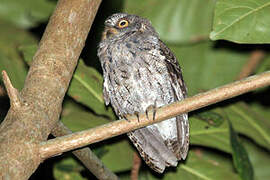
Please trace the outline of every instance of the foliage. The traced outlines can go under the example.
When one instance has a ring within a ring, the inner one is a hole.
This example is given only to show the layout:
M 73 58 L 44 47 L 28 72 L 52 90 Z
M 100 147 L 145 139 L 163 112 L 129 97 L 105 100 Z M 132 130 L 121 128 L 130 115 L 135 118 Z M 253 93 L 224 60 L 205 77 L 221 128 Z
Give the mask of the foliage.
M 217 0 L 170 0 L 166 1 L 150 0 L 117 0 L 111 1 L 105 0 L 102 4 L 98 13 L 83 53 L 70 85 L 64 104 L 61 119 L 71 130 L 78 131 L 97 126 L 117 119 L 110 107 L 105 107 L 102 95 L 102 76 L 99 63 L 95 52 L 101 33 L 104 20 L 107 16 L 115 12 L 126 12 L 139 15 L 148 18 L 159 33 L 161 38 L 173 51 L 179 60 L 189 92 L 189 96 L 234 81 L 249 59 L 251 53 L 257 49 L 268 50 L 270 20 L 269 14 L 270 4 L 268 0 Z M 269 165 L 270 161 L 270 130 L 269 92 L 269 87 L 190 113 L 190 123 L 191 147 L 187 160 L 175 168 L 168 169 L 163 175 L 157 175 L 143 165 L 140 172 L 140 179 L 191 179 L 203 179 L 207 180 L 216 179 L 252 179 L 252 171 L 256 180 L 270 179 Z M 23 2 L 12 0 L 2 0 L 0 4 L 0 70 L 7 70 L 15 87 L 22 89 L 28 67 L 37 48 L 37 44 L 56 2 L 51 0 L 28 0 Z M 134 149 L 125 136 L 121 136 L 90 146 L 106 165 L 110 169 L 119 175 L 121 179 L 129 179 Z M 89 179 L 90 176 L 79 163 L 70 156 L 66 156 L 62 159 L 53 161 L 51 173 L 55 179 Z M 256 68 L 255 74 L 270 69 L 269 53 L 265 52 L 265 59 Z M 4 117 L 6 110 L 2 104 L 6 104 L 7 98 L 0 98 L 0 117 Z M 46 172 L 41 168 L 36 176 L 45 177 Z

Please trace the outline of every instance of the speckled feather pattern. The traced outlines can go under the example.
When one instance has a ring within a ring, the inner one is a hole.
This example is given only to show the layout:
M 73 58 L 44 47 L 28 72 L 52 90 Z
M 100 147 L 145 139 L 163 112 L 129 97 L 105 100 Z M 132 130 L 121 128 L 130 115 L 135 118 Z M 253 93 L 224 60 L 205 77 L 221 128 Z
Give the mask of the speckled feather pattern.
M 182 76 L 181 70 L 175 57 L 168 47 L 162 42 L 148 20 L 142 18 L 134 15 L 130 15 L 122 13 L 118 13 L 113 15 L 106 20 L 105 25 L 114 28 L 120 32 L 111 37 L 104 38 L 99 45 L 98 54 L 103 69 L 104 83 L 103 92 L 106 105 L 110 103 L 119 117 L 138 112 L 145 112 L 148 107 L 153 106 L 159 107 L 182 99 L 186 97 L 186 88 Z M 189 142 L 189 127 L 187 113 L 174 118 L 128 133 L 129 137 L 134 144 L 145 161 L 151 168 L 160 173 L 163 172 L 166 166 L 177 166 L 178 160 L 186 158 Z M 129 22 L 129 27 L 125 29 L 117 29 L 117 23 L 121 19 L 127 19 Z

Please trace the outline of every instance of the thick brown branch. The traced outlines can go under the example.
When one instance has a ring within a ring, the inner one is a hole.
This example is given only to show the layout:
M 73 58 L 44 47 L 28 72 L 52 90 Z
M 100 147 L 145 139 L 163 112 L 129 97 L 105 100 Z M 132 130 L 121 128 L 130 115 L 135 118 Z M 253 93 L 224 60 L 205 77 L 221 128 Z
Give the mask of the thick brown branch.
M 89 1 L 83 0 L 58 0 L 56 8 L 47 26 L 31 65 L 23 88 L 19 94 L 22 104 L 18 109 L 11 106 L 5 119 L 2 123 L 0 127 L 0 179 L 28 179 L 38 166 L 43 159 L 39 155 L 37 146 L 41 141 L 45 141 L 58 120 L 60 115 L 63 98 L 66 92 L 70 80 L 77 63 L 78 58 L 84 46 L 84 43 L 96 13 L 101 0 L 93 0 Z M 10 97 L 15 93 L 9 92 Z M 5 86 L 9 86 L 8 81 Z
M 180 102 L 176 102 L 158 109 L 156 113 L 156 118 L 154 122 L 150 116 L 148 120 L 145 114 L 141 114 L 139 123 L 136 116 L 131 117 L 129 122 L 125 120 L 120 120 L 87 130 L 75 133 L 44 142 L 40 144 L 40 153 L 41 157 L 46 158 L 67 151 L 80 147 L 107 139 L 145 126 L 165 120 L 183 113 L 189 112 L 224 100 L 247 92 L 258 88 L 270 85 L 270 71 L 244 79 L 200 94 L 187 98 Z
M 90 171 L 91 172 L 99 179 L 106 180 L 117 180 L 118 178 L 117 176 L 108 169 L 105 166 L 98 158 L 90 149 L 91 148 L 84 148 L 82 149 L 76 150 L 72 152 Z M 56 137 L 58 137 L 70 134 L 72 133 L 62 122 L 58 122 L 57 124 L 52 131 L 52 134 Z

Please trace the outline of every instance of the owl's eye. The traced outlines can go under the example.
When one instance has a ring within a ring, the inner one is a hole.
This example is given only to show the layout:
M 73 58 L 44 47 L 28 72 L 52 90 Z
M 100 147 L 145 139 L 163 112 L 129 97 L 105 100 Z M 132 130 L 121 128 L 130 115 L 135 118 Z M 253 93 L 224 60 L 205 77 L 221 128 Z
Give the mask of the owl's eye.
M 123 19 L 124 20 L 120 20 L 118 24 L 118 27 L 121 28 L 127 27 L 129 24 L 129 22 L 127 20 Z

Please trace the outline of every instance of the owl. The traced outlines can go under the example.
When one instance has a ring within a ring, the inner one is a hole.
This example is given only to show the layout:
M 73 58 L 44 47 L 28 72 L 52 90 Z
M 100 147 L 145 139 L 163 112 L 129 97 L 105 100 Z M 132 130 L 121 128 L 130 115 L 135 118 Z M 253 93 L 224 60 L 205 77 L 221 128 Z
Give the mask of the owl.
M 103 71 L 104 82 L 103 85 L 103 93 L 106 105 L 111 104 L 115 112 L 121 119 L 128 115 L 142 113 L 147 113 L 150 109 L 154 110 L 157 108 L 173 102 L 183 100 L 187 95 L 187 90 L 182 77 L 181 69 L 176 58 L 169 48 L 161 41 L 158 34 L 148 20 L 135 15 L 131 15 L 124 13 L 118 13 L 112 15 L 106 19 L 104 32 L 98 48 L 98 54 Z M 166 167 L 173 166 L 177 166 L 179 160 L 186 158 L 189 144 L 189 126 L 187 114 L 183 114 L 176 117 L 127 133 L 127 134 L 148 166 L 157 172 L 162 173 Z

